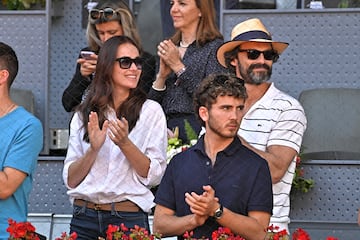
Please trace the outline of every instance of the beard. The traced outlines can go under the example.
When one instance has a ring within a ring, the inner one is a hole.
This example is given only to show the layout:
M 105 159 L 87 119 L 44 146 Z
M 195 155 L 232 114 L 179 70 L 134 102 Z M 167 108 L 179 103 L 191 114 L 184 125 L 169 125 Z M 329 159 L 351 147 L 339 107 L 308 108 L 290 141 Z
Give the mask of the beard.
M 244 69 L 240 63 L 240 61 L 238 61 L 238 65 L 240 72 L 241 75 L 246 83 L 255 85 L 259 85 L 269 80 L 271 76 L 272 72 L 272 67 L 266 64 L 254 64 L 250 65 L 248 69 Z M 264 68 L 268 70 L 265 72 L 255 73 L 253 70 L 256 68 Z
M 208 125 L 209 130 L 210 130 L 217 135 L 223 138 L 233 138 L 238 135 L 237 134 L 240 125 L 238 122 L 237 124 L 236 122 L 237 126 L 235 131 L 226 131 L 226 129 L 220 126 L 215 118 L 210 115 L 209 114 Z M 235 124 L 236 123 L 234 122 L 231 124 Z

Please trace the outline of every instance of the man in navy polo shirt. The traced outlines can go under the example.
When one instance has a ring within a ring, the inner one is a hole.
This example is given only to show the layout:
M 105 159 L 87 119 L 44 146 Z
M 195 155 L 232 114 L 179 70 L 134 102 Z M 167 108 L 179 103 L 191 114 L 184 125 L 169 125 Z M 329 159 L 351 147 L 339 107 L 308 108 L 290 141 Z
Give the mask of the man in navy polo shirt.
M 270 173 L 267 162 L 257 154 L 242 145 L 237 134 L 244 111 L 244 105 L 247 94 L 242 80 L 231 75 L 211 75 L 204 79 L 195 93 L 194 100 L 195 111 L 206 130 L 205 134 L 200 138 L 197 144 L 185 151 L 175 156 L 170 162 L 156 194 L 153 232 L 162 234 L 162 236 L 177 236 L 181 238 L 186 231 L 193 232 L 193 238 L 211 238 L 211 234 L 221 226 L 230 228 L 232 232 L 249 240 L 256 239 L 264 239 L 272 211 L 273 202 L 272 197 L 272 186 Z

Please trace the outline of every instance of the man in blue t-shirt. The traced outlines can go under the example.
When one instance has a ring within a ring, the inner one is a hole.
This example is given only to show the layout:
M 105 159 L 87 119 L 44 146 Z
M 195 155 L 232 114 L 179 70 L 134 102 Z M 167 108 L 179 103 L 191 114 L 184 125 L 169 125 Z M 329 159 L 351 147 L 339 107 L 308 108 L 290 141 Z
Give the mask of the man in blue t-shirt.
M 156 194 L 153 232 L 162 234 L 162 236 L 177 236 L 181 238 L 186 231 L 193 232 L 193 238 L 204 238 L 211 239 L 212 232 L 216 230 L 221 226 L 229 228 L 233 233 L 241 236 L 248 240 L 265 238 L 266 233 L 273 207 L 271 177 L 267 162 L 257 154 L 242 145 L 237 133 L 244 111 L 244 104 L 247 96 L 243 81 L 233 76 L 220 74 L 221 75 L 210 75 L 202 81 L 194 96 L 194 103 L 195 111 L 207 132 L 199 139 L 197 144 L 185 151 L 177 155 L 170 161 Z
M 15 104 L 9 96 L 10 88 L 18 72 L 18 60 L 16 54 L 12 48 L 3 42 L 0 42 L 0 141 L 0 235 L 0 239 L 9 239 L 9 233 L 5 230 L 8 226 L 8 219 L 10 218 L 18 222 L 26 221 L 28 212 L 27 207 L 29 194 L 32 188 L 33 173 L 36 167 L 38 157 L 43 145 L 43 129 L 40 121 L 22 107 Z

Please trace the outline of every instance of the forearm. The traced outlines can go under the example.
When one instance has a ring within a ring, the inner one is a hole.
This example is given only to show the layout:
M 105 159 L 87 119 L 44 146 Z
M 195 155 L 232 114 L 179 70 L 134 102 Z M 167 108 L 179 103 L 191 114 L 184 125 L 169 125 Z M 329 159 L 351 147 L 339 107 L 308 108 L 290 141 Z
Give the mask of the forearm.
M 2 186 L 0 189 L 0 199 L 6 199 L 10 197 L 17 189 L 20 186 L 27 176 L 27 174 L 19 170 L 12 168 L 8 167 L 4 167 L 3 171 L 0 171 L 0 186 Z
M 277 183 L 281 180 L 288 169 L 289 166 L 292 160 L 293 160 L 297 153 L 295 150 L 289 147 L 285 146 L 276 145 L 270 146 L 264 151 L 257 149 L 249 144 L 247 141 L 240 137 L 242 144 L 248 148 L 256 153 L 268 162 L 268 165 L 270 170 L 272 181 L 273 184 Z
M 129 139 L 127 141 L 119 146 L 126 158 L 137 173 L 139 175 L 144 178 L 146 178 L 148 174 L 150 166 L 150 160 L 145 154 L 141 152 L 137 146 Z
M 91 80 L 87 77 L 83 77 L 80 72 L 76 72 L 73 78 L 66 89 L 64 90 L 62 98 L 62 103 L 66 111 L 70 112 L 71 111 L 79 104 L 81 103 L 82 97 L 84 93 L 84 92 L 90 84 Z
M 242 237 L 248 240 L 259 240 L 265 239 L 266 234 L 266 230 L 268 226 L 270 218 L 270 214 L 266 213 L 260 213 L 263 215 L 260 221 L 257 219 L 249 216 L 245 216 L 240 214 L 235 213 L 225 208 L 224 207 L 224 212 L 222 217 L 218 221 L 219 224 L 230 229 L 233 233 Z
M 74 188 L 80 184 L 87 175 L 89 172 L 93 164 L 94 163 L 98 153 L 98 151 L 94 150 L 90 147 L 86 152 L 85 155 L 78 160 L 74 162 L 69 166 L 68 175 L 68 185 L 72 188 Z
M 178 217 L 174 215 L 163 215 L 160 217 L 154 217 L 154 221 L 153 230 L 154 233 L 159 233 L 163 236 L 161 237 L 172 236 L 181 236 L 187 231 L 189 232 L 198 227 L 194 220 L 194 215 L 192 214 L 190 215 L 185 216 L 181 217 Z
M 158 73 L 156 76 L 156 78 L 154 82 L 153 83 L 152 87 L 156 90 L 165 90 L 165 88 L 166 76 L 162 76 Z

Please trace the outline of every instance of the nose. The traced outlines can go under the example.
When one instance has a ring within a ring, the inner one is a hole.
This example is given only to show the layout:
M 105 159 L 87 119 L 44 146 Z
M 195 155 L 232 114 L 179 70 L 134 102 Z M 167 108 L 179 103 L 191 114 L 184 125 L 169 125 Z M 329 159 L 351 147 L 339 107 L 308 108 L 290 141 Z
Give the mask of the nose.
M 133 70 L 138 70 L 137 66 L 136 66 L 135 62 L 131 62 L 130 69 Z
M 111 38 L 112 36 L 113 38 L 113 35 L 108 33 L 105 33 L 104 36 L 103 41 L 104 39 L 103 43 L 104 42 Z
M 265 63 L 266 60 L 265 59 L 263 51 L 256 60 L 261 63 Z
M 172 6 L 171 4 L 170 13 L 177 11 L 178 9 L 178 8 L 177 3 L 174 1 Z

